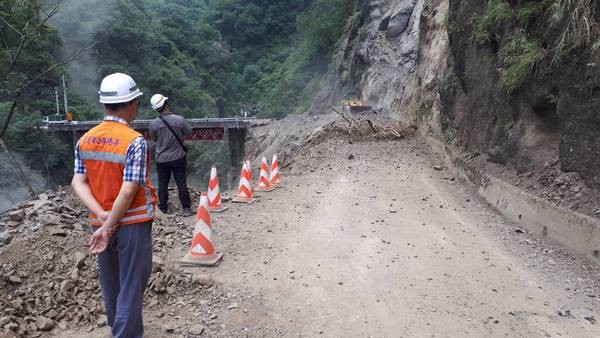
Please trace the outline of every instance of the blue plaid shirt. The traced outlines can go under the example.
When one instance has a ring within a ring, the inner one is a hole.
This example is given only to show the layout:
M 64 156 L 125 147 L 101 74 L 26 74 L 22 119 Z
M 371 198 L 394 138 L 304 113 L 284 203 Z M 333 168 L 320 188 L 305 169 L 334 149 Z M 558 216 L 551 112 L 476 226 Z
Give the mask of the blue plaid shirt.
M 141 136 L 132 141 L 127 150 L 125 167 L 123 175 L 123 182 L 134 182 L 142 184 L 146 184 L 147 174 L 147 141 Z M 80 153 L 79 141 L 75 150 L 75 155 L 74 170 L 75 174 L 86 174 L 86 169 L 85 164 L 81 158 Z M 128 126 L 128 124 L 125 120 L 115 116 L 107 115 L 104 119 L 104 121 L 112 121 L 122 123 Z

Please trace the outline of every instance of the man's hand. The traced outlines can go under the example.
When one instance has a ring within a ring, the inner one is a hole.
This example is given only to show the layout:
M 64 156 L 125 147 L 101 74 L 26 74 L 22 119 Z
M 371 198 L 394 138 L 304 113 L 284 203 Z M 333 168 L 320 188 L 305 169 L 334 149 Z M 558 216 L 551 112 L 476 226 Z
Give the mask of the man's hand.
M 105 216 L 105 212 L 92 193 L 89 184 L 87 174 L 74 174 L 72 181 L 72 186 L 74 191 L 90 211 L 95 214 L 100 218 Z M 105 221 L 101 219 L 102 223 Z M 111 212 L 106 212 L 108 214 Z
M 89 242 L 90 250 L 90 254 L 99 254 L 103 252 L 107 248 L 110 238 L 109 230 L 106 226 L 102 226 L 95 231 L 92 235 Z

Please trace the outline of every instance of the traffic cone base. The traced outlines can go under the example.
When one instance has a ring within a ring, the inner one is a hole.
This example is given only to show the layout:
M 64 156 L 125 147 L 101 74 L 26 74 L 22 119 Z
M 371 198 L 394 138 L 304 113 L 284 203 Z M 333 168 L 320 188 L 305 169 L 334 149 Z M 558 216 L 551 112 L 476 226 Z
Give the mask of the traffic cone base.
M 223 253 L 216 253 L 212 255 L 201 255 L 197 256 L 189 253 L 183 257 L 180 261 L 181 266 L 190 267 L 200 266 L 204 267 L 209 266 L 217 266 L 223 258 Z
M 273 186 L 267 187 L 269 188 L 265 187 L 257 186 L 255 189 L 255 191 L 264 192 L 270 192 L 276 189 L 277 188 Z M 259 197 L 260 197 L 260 195 L 254 194 L 254 196 Z
M 221 207 L 215 208 L 210 208 L 210 212 L 221 213 L 229 209 L 229 207 L 219 206 Z
M 248 198 L 239 196 L 235 196 L 232 200 L 233 203 L 244 203 L 251 204 L 257 201 L 256 200 L 255 198 Z M 253 196 L 256 197 L 256 195 Z

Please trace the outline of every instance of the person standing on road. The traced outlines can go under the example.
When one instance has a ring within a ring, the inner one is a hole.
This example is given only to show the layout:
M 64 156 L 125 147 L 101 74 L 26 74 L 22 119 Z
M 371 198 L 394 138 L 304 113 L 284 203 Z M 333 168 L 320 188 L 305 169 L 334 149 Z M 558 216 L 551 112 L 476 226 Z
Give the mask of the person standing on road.
M 152 224 L 155 213 L 156 200 L 155 190 L 150 181 L 149 168 L 149 152 L 146 140 L 142 135 L 130 127 L 129 123 L 135 119 L 140 106 L 139 97 L 143 94 L 130 76 L 120 73 L 115 73 L 104 78 L 101 84 L 99 94 L 106 115 L 103 122 L 83 135 L 75 147 L 75 168 L 72 183 L 73 190 L 90 211 L 90 221 L 94 231 L 90 239 L 90 253 L 98 255 L 99 276 L 107 318 L 107 323 L 111 328 L 112 336 L 118 338 L 144 337 L 142 312 L 144 291 L 148 282 L 152 267 Z
M 168 97 L 161 94 L 154 94 L 151 99 L 152 108 L 161 114 L 150 123 L 150 138 L 156 141 L 156 164 L 158 179 L 158 186 L 159 208 L 163 213 L 168 213 L 168 188 L 172 173 L 178 189 L 178 193 L 184 216 L 191 216 L 195 214 L 191 208 L 191 200 L 186 180 L 187 158 L 187 148 L 184 143 L 184 138 L 192 133 L 192 128 L 185 118 L 172 112 L 170 103 Z

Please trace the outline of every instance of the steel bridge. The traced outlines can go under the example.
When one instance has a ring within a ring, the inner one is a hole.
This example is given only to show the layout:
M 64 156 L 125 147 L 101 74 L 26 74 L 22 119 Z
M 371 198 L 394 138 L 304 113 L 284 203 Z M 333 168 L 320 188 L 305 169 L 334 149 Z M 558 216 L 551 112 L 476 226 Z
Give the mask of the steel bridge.
M 232 117 L 230 118 L 199 118 L 187 119 L 192 128 L 192 134 L 185 140 L 202 141 L 227 141 L 229 146 L 232 166 L 227 184 L 231 186 L 231 182 L 235 177 L 238 170 L 237 166 L 244 160 L 244 145 L 248 129 L 256 125 L 263 125 L 269 123 L 270 120 L 264 120 L 251 117 Z M 40 127 L 72 139 L 74 146 L 82 135 L 87 131 L 98 125 L 103 121 L 44 121 Z M 130 126 L 141 133 L 147 138 L 149 137 L 149 127 L 152 120 L 146 119 L 141 119 L 130 122 Z M 67 138 L 64 142 L 70 142 Z
M 238 130 L 244 130 L 256 124 L 264 124 L 269 120 L 258 120 L 255 118 L 243 118 L 233 117 L 231 118 L 201 118 L 187 119 L 191 126 L 193 131 L 192 135 L 186 138 L 190 140 L 205 141 L 223 140 L 227 131 Z M 58 132 L 72 132 L 75 139 L 78 139 L 82 134 L 103 122 L 102 121 L 65 121 L 47 122 L 42 124 L 40 128 Z M 152 120 L 148 119 L 139 119 L 130 123 L 132 128 L 142 133 L 145 137 L 149 137 L 149 126 Z

